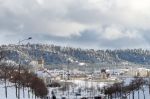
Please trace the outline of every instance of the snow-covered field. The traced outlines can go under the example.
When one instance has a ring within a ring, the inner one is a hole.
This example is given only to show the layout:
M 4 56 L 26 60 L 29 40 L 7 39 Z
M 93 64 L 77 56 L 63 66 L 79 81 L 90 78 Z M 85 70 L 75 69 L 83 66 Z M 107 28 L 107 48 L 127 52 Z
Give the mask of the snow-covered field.
M 62 99 L 60 98 L 65 97 L 67 99 L 80 99 L 80 98 L 85 96 L 86 97 L 90 97 L 100 95 L 100 92 L 95 90 L 96 87 L 100 87 L 102 88 L 105 84 L 106 86 L 106 83 L 88 82 L 77 80 L 74 81 L 74 82 L 77 86 L 73 88 L 74 87 L 70 87 L 69 90 L 66 91 L 58 90 L 58 88 L 49 88 L 49 92 L 48 96 L 51 97 L 51 91 L 53 91 L 55 93 L 56 97 L 56 99 Z M 7 82 L 7 96 L 8 94 L 7 98 L 6 98 L 5 93 L 5 89 L 4 85 L 5 86 L 3 82 L 0 82 L 0 99 L 18 99 L 16 96 L 16 92 L 15 88 L 12 83 Z M 20 99 L 35 99 L 35 95 L 30 92 L 28 94 L 28 90 L 29 89 L 25 88 L 24 97 L 23 95 L 23 91 L 21 88 L 20 93 Z M 139 99 L 144 99 L 144 95 L 145 95 L 145 99 L 150 99 L 149 89 L 148 87 L 144 87 L 144 94 L 142 90 L 139 91 L 140 94 L 140 98 Z M 81 88 L 81 92 L 82 96 L 76 96 L 76 94 L 79 88 Z M 93 90 L 83 90 L 85 87 L 89 88 L 93 87 L 95 89 Z M 135 95 L 135 99 L 138 99 L 138 95 L 138 91 L 136 91 L 134 97 Z M 128 97 L 128 99 L 132 99 L 132 92 Z M 127 84 L 131 79 L 130 78 L 124 81 L 126 81 Z M 40 99 L 41 98 L 36 98 L 36 99 Z M 90 98 L 88 99 L 93 99 L 91 98 Z M 116 99 L 121 99 L 119 98 L 118 98 Z
M 148 86 L 144 86 L 142 91 L 142 89 L 140 90 L 139 91 L 139 98 L 138 97 L 138 91 L 135 92 L 134 99 L 143 99 L 150 99 L 150 95 Z M 127 78 L 125 81 L 125 83 L 129 83 L 133 78 Z M 132 92 L 128 97 L 128 99 L 132 99 L 133 95 L 132 97 Z M 145 98 L 144 97 L 144 95 L 145 93 Z M 143 90 L 144 92 L 143 94 Z
M 80 98 L 85 96 L 86 97 L 90 97 L 95 96 L 101 94 L 97 91 L 83 90 L 85 87 L 89 88 L 93 87 L 94 88 L 99 87 L 97 86 L 101 87 L 106 84 L 102 83 L 99 83 L 99 84 L 95 82 L 87 82 L 79 80 L 74 80 L 74 84 L 78 85 L 73 89 L 73 87 L 70 86 L 69 90 L 64 91 L 60 90 L 57 90 L 60 88 L 49 88 L 49 92 L 48 96 L 51 97 L 51 92 L 53 91 L 55 94 L 57 99 L 62 99 L 60 98 L 65 97 L 67 99 L 80 99 Z M 5 93 L 5 89 L 4 85 L 5 87 L 4 83 L 1 82 L 0 85 L 0 99 L 18 99 L 16 96 L 16 92 L 15 88 L 12 83 L 8 82 L 7 81 L 7 86 L 11 86 L 12 87 L 7 87 L 7 98 L 6 98 Z M 34 93 L 33 95 L 30 91 L 29 95 L 28 92 L 27 88 L 25 88 L 25 92 L 24 92 L 25 94 L 23 98 L 23 91 L 21 88 L 20 93 L 20 99 L 35 99 Z M 78 93 L 78 90 L 81 88 L 82 91 L 81 92 L 82 96 L 76 96 L 76 93 Z M 36 99 L 38 99 L 37 97 Z
M 14 84 L 13 84 L 9 82 L 7 82 L 7 98 L 6 98 L 5 91 L 5 86 L 3 82 L 0 82 L 0 99 L 14 99 L 18 99 L 16 96 L 16 88 L 15 90 Z M 20 99 L 35 99 L 34 93 L 33 95 L 30 91 L 29 94 L 27 88 L 25 88 L 24 95 L 23 94 L 23 90 L 21 87 L 20 92 Z M 36 99 L 38 99 L 37 97 Z

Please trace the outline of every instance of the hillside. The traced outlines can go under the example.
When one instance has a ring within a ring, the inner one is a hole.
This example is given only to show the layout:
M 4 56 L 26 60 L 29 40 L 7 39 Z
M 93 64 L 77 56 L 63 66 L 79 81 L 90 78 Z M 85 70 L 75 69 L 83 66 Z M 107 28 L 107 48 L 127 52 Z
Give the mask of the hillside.
M 126 63 L 130 63 L 146 65 L 150 64 L 150 52 L 149 50 L 137 49 L 131 49 L 107 50 L 103 50 L 85 49 L 68 47 L 64 47 L 53 45 L 35 44 L 29 44 L 25 45 L 2 45 L 1 48 L 5 53 L 5 59 L 15 61 L 17 64 L 19 60 L 20 57 L 22 63 L 24 64 L 28 64 L 31 60 L 44 59 L 45 63 L 45 65 L 49 65 L 66 64 L 68 63 L 68 59 L 71 58 L 73 63 L 77 62 L 76 63 L 82 62 L 94 64 L 113 64 Z

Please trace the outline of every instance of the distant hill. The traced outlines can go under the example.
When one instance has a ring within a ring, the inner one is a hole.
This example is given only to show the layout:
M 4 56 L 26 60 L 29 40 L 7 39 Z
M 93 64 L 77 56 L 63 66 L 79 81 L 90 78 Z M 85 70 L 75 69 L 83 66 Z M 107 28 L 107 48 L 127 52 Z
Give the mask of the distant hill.
M 7 60 L 11 60 L 16 62 L 17 64 L 19 60 L 20 57 L 22 63 L 24 64 L 28 64 L 30 61 L 40 59 L 44 59 L 45 63 L 45 65 L 49 65 L 56 64 L 54 65 L 61 64 L 67 64 L 69 58 L 72 59 L 72 62 L 76 62 L 77 63 L 81 62 L 95 64 L 102 64 L 100 63 L 109 64 L 110 64 L 129 63 L 147 65 L 150 64 L 150 52 L 149 50 L 137 49 L 127 49 L 109 50 L 102 50 L 86 49 L 67 47 L 63 47 L 54 45 L 36 44 L 28 44 L 26 45 L 3 45 L 1 46 L 1 50 L 2 50 L 6 53 L 5 57 Z

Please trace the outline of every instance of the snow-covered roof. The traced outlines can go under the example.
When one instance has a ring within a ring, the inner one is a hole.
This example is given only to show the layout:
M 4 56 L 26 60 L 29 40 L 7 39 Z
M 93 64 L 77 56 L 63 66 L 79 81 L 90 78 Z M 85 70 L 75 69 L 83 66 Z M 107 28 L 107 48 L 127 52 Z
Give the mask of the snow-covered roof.
M 83 66 L 87 64 L 86 63 L 81 62 L 77 65 Z
M 51 75 L 49 73 L 42 70 L 43 71 L 37 71 L 36 73 L 38 77 L 50 77 Z

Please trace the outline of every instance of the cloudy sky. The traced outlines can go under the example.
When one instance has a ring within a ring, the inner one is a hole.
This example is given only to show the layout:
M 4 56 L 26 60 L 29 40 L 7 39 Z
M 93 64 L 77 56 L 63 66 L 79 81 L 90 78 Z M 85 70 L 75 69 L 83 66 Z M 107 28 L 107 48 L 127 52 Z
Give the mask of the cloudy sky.
M 133 48 L 150 48 L 150 33 L 149 35 L 150 29 L 150 0 L 0 0 L 0 44 L 15 44 L 19 41 L 30 36 L 33 38 L 31 43 L 38 43 L 55 44 L 59 45 L 76 47 L 89 48 L 101 49 L 102 48 Z

